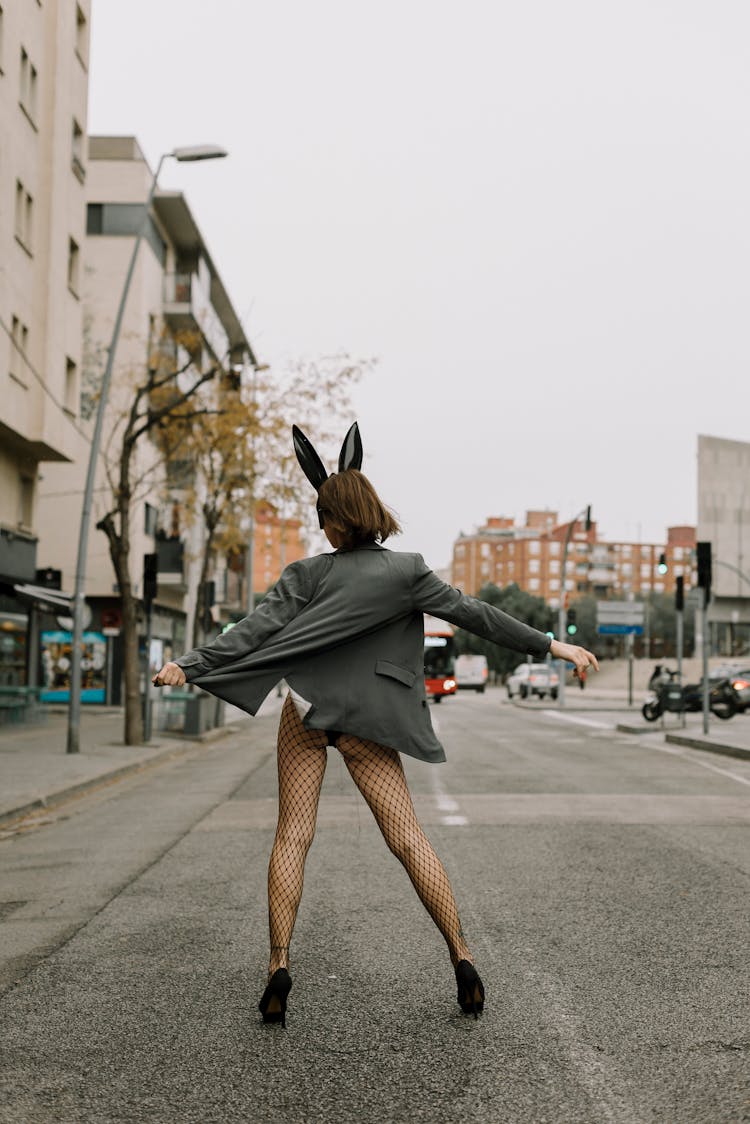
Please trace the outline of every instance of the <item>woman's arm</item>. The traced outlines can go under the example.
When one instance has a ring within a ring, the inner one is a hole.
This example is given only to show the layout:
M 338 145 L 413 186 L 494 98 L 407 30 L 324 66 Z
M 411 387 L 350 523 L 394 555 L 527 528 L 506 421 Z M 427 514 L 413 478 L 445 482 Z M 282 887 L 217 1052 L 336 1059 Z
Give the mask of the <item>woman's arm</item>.
M 290 564 L 283 572 L 279 580 L 255 611 L 210 643 L 193 649 L 174 661 L 167 663 L 153 679 L 154 685 L 169 685 L 180 686 L 215 668 L 231 663 L 257 649 L 267 639 L 294 618 L 310 600 L 312 586 L 309 559 Z
M 438 617 L 509 649 L 543 659 L 549 651 L 553 657 L 573 662 L 577 670 L 592 667 L 598 670 L 598 663 L 594 655 L 581 647 L 557 641 L 483 601 L 465 594 L 441 581 L 427 566 L 422 557 L 417 555 L 413 594 L 415 608 Z

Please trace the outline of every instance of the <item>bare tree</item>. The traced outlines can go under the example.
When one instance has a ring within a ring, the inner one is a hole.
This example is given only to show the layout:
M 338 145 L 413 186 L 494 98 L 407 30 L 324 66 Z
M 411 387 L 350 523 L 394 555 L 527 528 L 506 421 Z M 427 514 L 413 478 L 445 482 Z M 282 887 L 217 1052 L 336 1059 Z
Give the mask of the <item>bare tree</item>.
M 96 524 L 107 536 L 110 555 L 121 597 L 125 707 L 124 742 L 129 745 L 142 743 L 143 737 L 138 649 L 138 620 L 140 601 L 134 591 L 131 576 L 131 523 L 134 506 L 142 494 L 158 485 L 158 475 L 163 462 L 157 453 L 158 441 L 147 456 L 139 459 L 137 452 L 149 438 L 160 437 L 167 432 L 171 421 L 179 416 L 181 426 L 208 414 L 212 407 L 201 399 L 200 389 L 213 381 L 222 370 L 221 364 L 213 363 L 201 372 L 195 361 L 197 340 L 187 337 L 180 340 L 181 346 L 151 347 L 147 370 L 133 376 L 132 397 L 110 434 L 106 456 L 107 471 L 112 494 L 112 506 Z
M 165 453 L 189 458 L 196 472 L 183 493 L 187 521 L 200 520 L 204 528 L 198 600 L 193 629 L 193 645 L 199 644 L 201 624 L 209 608 L 204 599 L 214 554 L 236 555 L 252 548 L 248 541 L 248 528 L 259 500 L 283 508 L 288 518 L 301 518 L 303 510 L 309 511 L 310 497 L 292 462 L 291 425 L 297 421 L 322 450 L 337 440 L 340 445 L 343 424 L 351 414 L 351 389 L 373 362 L 369 360 L 352 361 L 348 356 L 339 354 L 314 361 L 298 361 L 282 372 L 254 371 L 252 383 L 242 386 L 224 378 L 214 381 L 207 396 L 212 408 L 199 413 L 175 411 L 165 423 Z

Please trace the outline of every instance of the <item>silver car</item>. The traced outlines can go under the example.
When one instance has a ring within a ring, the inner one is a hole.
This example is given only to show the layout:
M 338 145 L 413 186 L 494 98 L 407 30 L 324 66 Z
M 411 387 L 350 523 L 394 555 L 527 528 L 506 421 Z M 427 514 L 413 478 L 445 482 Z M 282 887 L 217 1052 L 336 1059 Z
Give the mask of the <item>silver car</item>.
M 557 670 L 549 664 L 533 664 L 525 663 L 518 666 L 507 679 L 506 686 L 508 697 L 512 699 L 517 696 L 523 699 L 536 696 L 542 699 L 549 695 L 552 699 L 556 699 L 558 694 L 559 678 Z

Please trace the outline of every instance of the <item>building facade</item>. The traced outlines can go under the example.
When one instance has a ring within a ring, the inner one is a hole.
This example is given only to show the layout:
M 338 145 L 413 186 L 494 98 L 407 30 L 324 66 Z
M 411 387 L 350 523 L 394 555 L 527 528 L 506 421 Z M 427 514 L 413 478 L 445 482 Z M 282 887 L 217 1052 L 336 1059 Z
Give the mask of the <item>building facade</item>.
M 676 576 L 683 576 L 686 590 L 693 582 L 695 528 L 684 526 L 668 528 L 666 542 L 653 544 L 599 541 L 596 522 L 587 529 L 583 522 L 559 524 L 557 511 L 527 511 L 525 521 L 521 526 L 508 517 L 491 517 L 473 534 L 461 534 L 454 544 L 452 562 L 452 583 L 465 592 L 475 595 L 488 582 L 501 587 L 514 583 L 557 609 L 564 594 L 570 599 L 590 594 L 600 599 L 637 598 L 652 593 L 674 593 Z M 666 571 L 660 573 L 660 561 L 663 554 Z
M 709 605 L 709 620 L 712 626 L 714 648 L 717 654 L 728 656 L 745 656 L 750 654 L 750 443 L 700 435 L 698 441 L 698 540 L 712 543 L 712 593 Z
M 56 566 L 55 544 L 39 542 L 41 479 L 53 477 L 57 467 L 74 461 L 79 444 L 78 403 L 82 347 L 82 258 L 86 218 L 85 186 L 87 173 L 86 148 L 90 0 L 47 0 L 43 3 L 2 3 L 0 12 L 0 336 L 0 685 L 26 685 L 32 658 L 29 648 L 32 602 L 18 595 L 16 586 L 35 583 L 39 569 Z
M 248 376 L 255 364 L 253 352 L 189 206 L 181 191 L 156 191 L 129 290 L 114 366 L 95 490 L 89 543 L 85 595 L 91 618 L 86 630 L 92 651 L 85 661 L 99 672 L 84 684 L 84 701 L 119 701 L 120 643 L 118 633 L 121 622 L 119 592 L 106 535 L 95 525 L 112 508 L 123 429 L 137 386 L 142 385 L 148 369 L 162 362 L 171 370 L 187 368 L 184 378 L 190 383 L 210 367 L 218 367 L 233 379 Z M 98 389 L 134 242 L 141 225 L 153 174 L 134 137 L 91 137 L 88 144 L 87 203 L 82 282 L 83 338 L 77 440 L 70 461 L 47 473 L 39 493 L 41 537 L 46 555 L 53 555 L 66 591 L 73 587 L 77 547 L 77 531 Z M 137 482 L 132 501 L 130 534 L 130 578 L 135 595 L 142 597 L 144 556 L 158 555 L 158 593 L 153 606 L 150 661 L 151 665 L 191 646 L 193 619 L 197 608 L 203 537 L 200 521 L 185 519 L 185 488 L 200 489 L 200 475 L 193 464 L 174 458 L 166 460 L 156 431 L 137 441 L 132 476 Z M 65 663 L 66 636 L 62 633 L 46 646 Z M 46 683 L 47 693 L 67 691 L 63 675 Z

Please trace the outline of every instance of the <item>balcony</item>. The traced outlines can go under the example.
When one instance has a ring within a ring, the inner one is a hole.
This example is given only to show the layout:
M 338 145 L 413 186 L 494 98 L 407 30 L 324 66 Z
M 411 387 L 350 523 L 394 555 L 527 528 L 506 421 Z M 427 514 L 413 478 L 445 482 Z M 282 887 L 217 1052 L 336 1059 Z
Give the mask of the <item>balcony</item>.
M 198 333 L 208 346 L 216 359 L 221 360 L 228 354 L 229 348 L 228 337 L 212 304 L 209 295 L 197 274 L 182 272 L 164 274 L 163 282 L 163 315 L 173 332 L 180 334 Z
M 614 585 L 616 582 L 616 573 L 614 568 L 605 568 L 601 567 L 591 568 L 588 572 L 588 580 L 590 584 L 598 586 Z
M 184 590 L 185 586 L 184 563 L 184 544 L 179 538 L 156 535 L 156 548 L 159 586 L 166 586 Z

